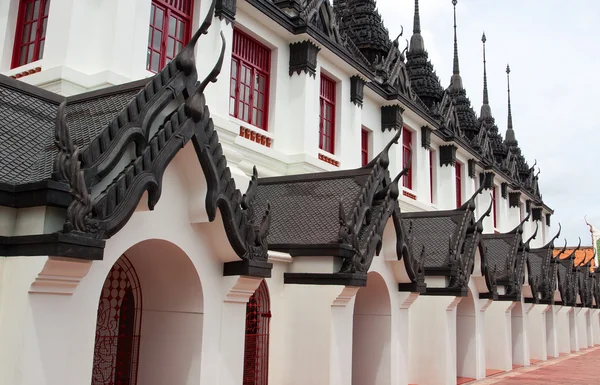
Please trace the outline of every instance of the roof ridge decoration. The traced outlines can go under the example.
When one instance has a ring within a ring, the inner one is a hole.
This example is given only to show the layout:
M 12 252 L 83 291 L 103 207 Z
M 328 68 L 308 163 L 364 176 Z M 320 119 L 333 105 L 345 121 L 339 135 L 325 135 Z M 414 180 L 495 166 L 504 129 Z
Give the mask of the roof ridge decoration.
M 483 230 L 482 223 L 484 215 L 476 222 L 474 212 L 476 207 L 475 198 L 484 190 L 482 185 L 461 207 L 454 210 L 417 212 L 405 213 L 402 220 L 405 226 L 408 226 L 408 235 L 414 258 L 418 258 L 418 263 L 424 264 L 424 275 L 443 275 L 449 278 L 448 288 L 428 288 L 425 294 L 440 295 L 467 295 L 467 287 L 474 261 L 475 251 L 480 245 L 479 238 Z
M 530 270 L 530 285 L 532 286 L 532 290 L 534 301 L 546 304 L 554 304 L 554 293 L 556 285 L 556 264 L 552 263 L 554 259 L 552 255 L 554 246 L 554 241 L 560 236 L 561 228 L 560 223 L 557 234 L 545 245 L 539 248 L 530 251 L 527 263 Z M 541 270 L 534 281 L 535 285 L 531 284 L 534 274 L 531 273 L 531 266 L 533 263 L 530 258 L 535 255 L 541 259 Z
M 484 32 L 481 40 L 483 44 L 483 103 L 481 109 L 480 117 L 483 118 L 492 117 L 491 108 L 489 104 L 488 85 L 487 81 L 486 48 L 485 44 L 487 40 Z
M 507 129 L 505 143 L 510 146 L 516 146 L 518 145 L 513 128 L 512 115 L 511 103 L 510 92 L 510 67 L 507 63 L 506 71 L 507 77 L 507 84 L 508 106 Z
M 66 101 L 63 101 L 59 106 L 57 112 L 55 128 L 55 139 L 54 143 L 58 150 L 58 152 L 53 163 L 53 179 L 54 179 L 60 182 L 65 182 L 69 181 L 70 171 L 68 166 L 71 162 L 71 158 L 75 152 L 75 149 L 70 134 L 65 115 Z
M 73 200 L 67 211 L 67 218 L 63 232 L 79 237 L 95 239 L 107 239 L 120 230 L 133 214 L 144 192 L 148 190 L 148 207 L 152 210 L 160 198 L 162 185 L 162 177 L 168 165 L 178 152 L 187 142 L 192 141 L 207 181 L 206 207 L 210 222 L 215 220 L 217 207 L 221 210 L 224 226 L 231 246 L 242 261 L 225 263 L 225 275 L 239 274 L 265 277 L 270 275 L 271 264 L 267 263 L 267 238 L 270 222 L 270 211 L 268 207 L 259 222 L 255 224 L 253 200 L 256 194 L 257 177 L 255 168 L 247 192 L 243 195 L 236 188 L 218 139 L 203 92 L 208 84 L 216 81 L 223 63 L 226 41 L 221 32 L 222 47 L 220 55 L 213 69 L 202 82 L 196 83 L 197 76 L 194 55 L 194 45 L 200 35 L 206 31 L 212 20 L 214 0 L 207 18 L 189 44 L 174 60 L 183 74 L 181 84 L 197 84 L 191 93 L 184 92 L 184 102 L 168 115 L 153 136 L 137 155 L 112 181 L 98 196 L 93 197 L 88 188 L 78 155 L 79 149 L 70 143 L 62 118 L 58 118 L 57 140 L 63 153 L 59 153 L 57 172 L 70 169 L 68 180 Z M 154 78 L 161 78 L 173 70 L 168 66 Z M 163 83 L 164 87 L 171 93 L 171 85 Z M 154 103 L 162 104 L 162 99 L 155 99 Z M 139 103 L 137 96 L 131 103 Z
M 187 97 L 194 92 L 196 78 L 195 67 L 194 48 L 200 36 L 207 33 L 212 22 L 215 8 L 215 1 L 212 1 L 205 19 L 186 45 L 178 55 L 161 70 L 135 97 L 135 102 L 130 103 L 127 109 L 122 110 L 86 148 L 81 150 L 81 159 L 87 185 L 90 187 L 96 184 L 110 172 L 126 150 L 129 143 L 134 142 L 136 147 L 136 155 L 140 156 L 144 148 L 149 144 L 151 124 L 162 110 L 173 100 L 183 93 Z

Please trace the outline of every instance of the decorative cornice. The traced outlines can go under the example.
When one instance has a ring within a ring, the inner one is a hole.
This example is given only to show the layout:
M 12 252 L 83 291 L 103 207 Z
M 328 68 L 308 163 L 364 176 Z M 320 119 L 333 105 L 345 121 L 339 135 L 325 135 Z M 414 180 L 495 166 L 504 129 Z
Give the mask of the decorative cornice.
M 290 43 L 289 75 L 291 76 L 296 72 L 299 76 L 302 72 L 316 78 L 317 58 L 320 48 L 310 41 L 306 40 L 301 42 Z
M 403 126 L 403 119 L 402 114 L 404 110 L 400 105 L 396 104 L 395 105 L 381 106 L 381 116 L 382 132 L 385 132 L 387 130 L 401 130 Z
M 519 208 L 520 206 L 520 202 L 521 192 L 517 191 L 513 192 L 509 192 L 508 197 L 509 195 L 509 207 L 512 208 L 514 207 Z
M 483 172 L 481 173 L 480 174 L 480 183 L 483 187 L 484 189 L 489 190 L 493 189 L 494 187 L 494 183 L 495 173 L 493 172 Z
M 439 147 L 440 167 L 447 166 L 455 166 L 456 162 L 456 155 L 457 147 L 452 144 L 448 145 L 444 145 Z
M 216 0 L 215 16 L 221 20 L 225 19 L 227 24 L 235 22 L 237 0 Z
M 502 198 L 506 199 L 508 194 L 508 183 L 504 182 L 502 182 L 501 185 L 501 194 Z
M 541 221 L 542 219 L 542 214 L 543 208 L 539 207 L 534 207 L 532 210 L 532 217 L 533 221 Z
M 476 172 L 476 160 L 474 159 L 469 159 L 468 162 L 468 176 L 473 179 L 475 178 Z
M 431 141 L 431 128 L 426 125 L 421 127 L 421 143 L 422 147 L 426 149 L 430 149 Z
M 350 96 L 351 102 L 358 106 L 362 108 L 363 104 L 364 92 L 365 81 L 361 76 L 355 75 L 350 78 L 351 84 L 351 89 Z
M 548 213 L 545 215 L 546 219 L 546 224 L 547 226 L 551 226 L 551 215 L 552 214 Z

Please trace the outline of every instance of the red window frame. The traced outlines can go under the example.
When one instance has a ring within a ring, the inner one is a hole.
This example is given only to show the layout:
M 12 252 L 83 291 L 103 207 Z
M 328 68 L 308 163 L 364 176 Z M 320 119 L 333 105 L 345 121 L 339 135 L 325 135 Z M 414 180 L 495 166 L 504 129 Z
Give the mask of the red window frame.
M 362 166 L 366 166 L 368 164 L 369 160 L 369 131 L 363 127 L 361 130 L 361 158 Z
M 42 59 L 44 49 L 49 10 L 50 0 L 20 0 L 19 5 L 13 50 L 13 54 L 11 68 L 15 68 L 38 60 Z
M 433 159 L 434 157 L 433 150 L 429 150 L 429 168 L 430 176 L 429 180 L 430 186 L 430 201 L 433 205 L 434 198 L 433 200 L 433 179 L 434 181 L 433 174 Z
M 267 47 L 238 29 L 234 29 L 232 55 L 232 61 L 230 83 L 230 115 L 267 131 L 270 78 L 271 50 Z
M 456 190 L 456 207 L 459 208 L 462 204 L 462 165 L 460 162 L 456 162 L 455 168 Z
M 403 169 L 407 166 L 410 159 L 411 154 L 412 136 L 412 132 L 405 127 L 403 127 L 402 138 L 402 147 Z M 407 174 L 403 176 L 403 180 L 402 182 L 403 186 L 407 188 L 412 190 L 413 180 L 413 167 L 411 163 Z
M 270 334 L 269 327 L 271 316 L 269 291 L 264 279 L 250 298 L 247 304 L 246 313 L 243 376 L 243 381 L 242 385 L 268 385 L 269 346 L 269 338 Z
M 493 203 L 492 201 L 493 209 L 493 224 L 494 228 L 497 228 L 497 208 L 496 193 L 497 187 L 495 184 L 492 191 L 492 197 Z
M 321 73 L 320 92 L 320 112 L 319 135 L 319 148 L 332 154 L 334 154 L 335 146 L 335 126 L 336 104 L 336 83 L 337 82 Z
M 193 8 L 193 0 L 152 0 L 149 27 L 146 69 L 154 73 L 158 73 L 180 52 L 191 37 L 191 24 Z

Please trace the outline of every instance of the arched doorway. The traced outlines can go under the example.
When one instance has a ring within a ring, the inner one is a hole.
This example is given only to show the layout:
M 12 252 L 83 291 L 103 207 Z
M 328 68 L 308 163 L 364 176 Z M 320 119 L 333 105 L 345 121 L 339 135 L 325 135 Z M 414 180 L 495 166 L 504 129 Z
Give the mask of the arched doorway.
M 355 301 L 353 320 L 352 361 L 352 385 L 391 385 L 391 306 L 389 294 L 385 281 L 378 273 L 372 272 L 368 274 L 366 287 L 359 289 Z
M 98 308 L 97 330 L 105 330 L 96 333 L 95 356 L 92 371 L 92 385 L 134 385 L 199 384 L 202 360 L 204 311 L 203 293 L 197 269 L 188 255 L 174 243 L 158 239 L 149 239 L 138 243 L 126 250 L 109 271 L 100 296 Z M 109 298 L 105 288 L 119 288 L 118 294 L 111 289 Z M 120 277 L 127 271 L 130 276 L 124 280 Z M 116 322 L 115 315 L 124 316 Z M 111 338 L 118 341 L 108 345 Z M 127 313 L 135 308 L 134 315 Z M 131 346 L 127 341 L 131 338 Z
M 456 351 L 457 383 L 461 383 L 473 380 L 477 378 L 477 323 L 474 299 L 471 290 L 468 288 L 468 296 L 460 301 L 457 307 L 456 320 Z
M 141 289 L 137 275 L 130 261 L 123 255 L 117 261 L 110 270 L 103 286 L 98 307 L 92 385 L 135 385 L 137 381 L 137 374 L 139 354 L 142 300 Z
M 269 338 L 269 325 L 271 316 L 269 291 L 264 279 L 249 300 L 246 309 L 245 341 L 244 350 L 244 364 L 243 385 L 268 385 Z

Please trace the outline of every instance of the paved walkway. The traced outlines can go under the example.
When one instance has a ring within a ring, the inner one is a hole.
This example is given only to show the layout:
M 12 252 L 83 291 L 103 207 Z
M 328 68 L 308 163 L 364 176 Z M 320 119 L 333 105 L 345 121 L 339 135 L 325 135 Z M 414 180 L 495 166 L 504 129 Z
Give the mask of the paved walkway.
M 600 385 L 600 378 L 597 367 L 600 362 L 600 347 L 594 347 L 580 352 L 539 363 L 529 367 L 520 368 L 507 373 L 488 378 L 484 380 L 473 382 L 470 384 L 483 385 L 493 384 L 502 385 L 547 385 L 551 384 L 562 385 Z

